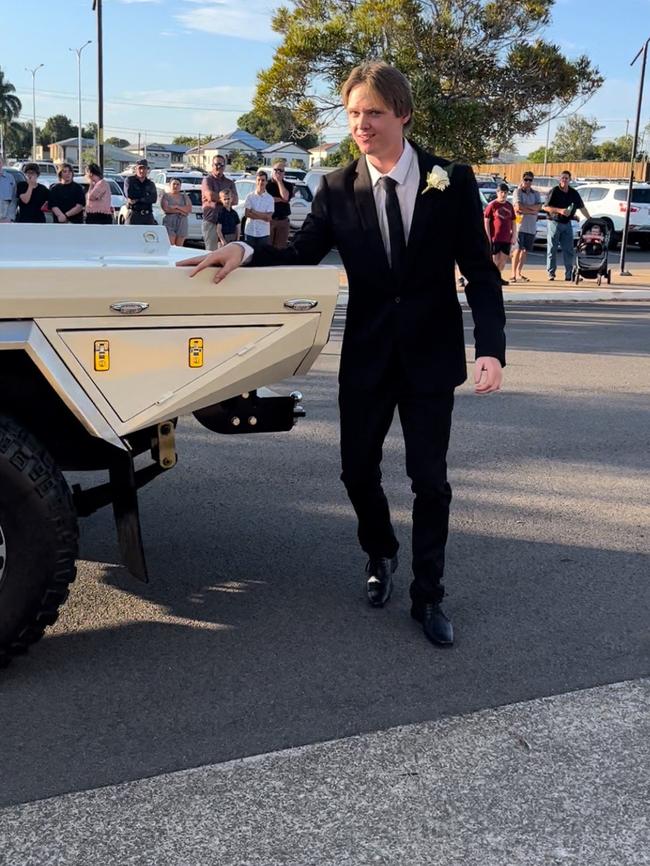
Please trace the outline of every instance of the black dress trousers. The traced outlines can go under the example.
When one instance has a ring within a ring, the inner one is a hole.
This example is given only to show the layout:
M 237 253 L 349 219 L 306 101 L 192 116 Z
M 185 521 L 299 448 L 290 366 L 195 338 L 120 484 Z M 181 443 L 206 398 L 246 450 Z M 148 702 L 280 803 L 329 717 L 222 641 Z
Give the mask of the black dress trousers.
M 381 465 L 384 441 L 397 408 L 403 432 L 407 470 L 414 496 L 412 531 L 412 565 L 414 577 L 410 592 L 412 598 L 425 602 L 439 603 L 445 593 L 442 583 L 452 489 L 448 483 L 446 458 L 449 442 L 454 396 L 453 389 L 437 393 L 416 394 L 404 387 L 399 372 L 392 372 L 375 390 L 361 390 L 342 384 L 339 393 L 342 471 L 341 477 L 358 519 L 359 543 L 368 556 L 394 557 L 399 546 L 391 523 L 389 507 L 382 485 Z

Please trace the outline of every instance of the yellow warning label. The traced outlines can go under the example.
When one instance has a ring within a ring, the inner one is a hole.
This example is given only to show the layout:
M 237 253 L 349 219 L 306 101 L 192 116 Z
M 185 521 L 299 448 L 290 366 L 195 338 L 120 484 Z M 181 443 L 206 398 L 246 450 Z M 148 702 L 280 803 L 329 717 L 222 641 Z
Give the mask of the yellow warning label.
M 95 371 L 108 371 L 110 368 L 110 348 L 108 340 L 97 340 L 94 344 L 94 367 Z
M 203 366 L 203 347 L 204 343 L 203 338 L 189 338 L 189 368 L 199 368 Z

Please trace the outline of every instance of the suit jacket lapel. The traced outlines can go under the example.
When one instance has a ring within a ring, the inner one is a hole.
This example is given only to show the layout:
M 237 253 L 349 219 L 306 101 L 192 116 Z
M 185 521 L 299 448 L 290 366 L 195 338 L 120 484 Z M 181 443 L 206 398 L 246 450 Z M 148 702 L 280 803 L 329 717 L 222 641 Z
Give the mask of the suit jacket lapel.
M 354 197 L 361 225 L 365 232 L 364 243 L 368 243 L 369 247 L 365 253 L 375 261 L 381 261 L 388 270 L 389 264 L 382 238 L 378 220 L 375 201 L 370 178 L 365 158 L 363 156 L 358 159 L 354 184 Z
M 426 185 L 426 178 L 428 173 L 437 162 L 434 157 L 414 145 L 416 150 L 420 175 L 418 189 L 407 246 L 407 261 L 409 260 L 424 238 L 431 235 L 431 225 L 432 205 L 436 205 L 435 194 L 422 195 Z

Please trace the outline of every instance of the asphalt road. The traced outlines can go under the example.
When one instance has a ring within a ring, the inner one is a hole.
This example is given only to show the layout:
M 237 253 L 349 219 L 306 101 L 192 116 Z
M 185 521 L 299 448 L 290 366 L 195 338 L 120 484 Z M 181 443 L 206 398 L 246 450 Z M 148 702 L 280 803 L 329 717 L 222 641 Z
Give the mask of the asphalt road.
M 289 434 L 220 438 L 185 418 L 178 427 L 179 466 L 142 492 L 141 509 L 152 582 L 145 586 L 131 579 L 118 564 L 110 512 L 101 512 L 84 522 L 78 580 L 57 624 L 33 650 L 1 674 L 0 695 L 0 806 L 284 748 L 387 728 L 648 675 L 648 393 L 650 382 L 650 305 L 622 304 L 509 305 L 509 362 L 503 394 L 476 398 L 468 385 L 458 390 L 450 462 L 454 498 L 448 555 L 447 608 L 457 627 L 457 645 L 449 652 L 431 647 L 408 615 L 408 533 L 410 501 L 399 428 L 393 427 L 385 447 L 385 480 L 403 552 L 395 595 L 386 610 L 370 610 L 363 599 L 363 558 L 356 545 L 354 522 L 338 479 L 336 377 L 342 313 L 337 317 L 330 345 L 308 378 L 287 385 L 303 389 L 309 417 Z

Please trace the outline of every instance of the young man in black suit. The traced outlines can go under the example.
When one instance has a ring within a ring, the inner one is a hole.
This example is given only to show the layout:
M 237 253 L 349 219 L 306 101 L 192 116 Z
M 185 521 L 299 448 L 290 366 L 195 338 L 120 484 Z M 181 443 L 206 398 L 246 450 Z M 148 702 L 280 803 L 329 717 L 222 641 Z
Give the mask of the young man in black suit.
M 252 251 L 236 243 L 208 255 L 180 263 L 195 266 L 191 276 L 208 266 L 219 266 L 213 281 L 218 282 L 244 261 L 256 266 L 318 263 L 336 245 L 348 275 L 349 297 L 339 373 L 341 432 L 342 478 L 357 515 L 359 542 L 368 556 L 366 594 L 371 606 L 382 607 L 390 597 L 398 547 L 381 481 L 382 446 L 397 408 L 405 439 L 406 467 L 415 497 L 413 511 L 411 612 L 433 644 L 448 646 L 453 643 L 453 629 L 440 604 L 445 592 L 442 583 L 451 494 L 446 463 L 455 388 L 467 378 L 462 317 L 453 272 L 456 261 L 466 280 L 465 293 L 473 314 L 476 347 L 475 392 L 485 394 L 499 390 L 505 361 L 505 319 L 500 276 L 491 259 L 478 190 L 471 169 L 428 154 L 406 140 L 404 134 L 412 118 L 413 106 L 409 83 L 398 70 L 380 61 L 356 66 L 341 89 L 351 134 L 363 155 L 344 168 L 324 176 L 304 225 L 289 248 Z

